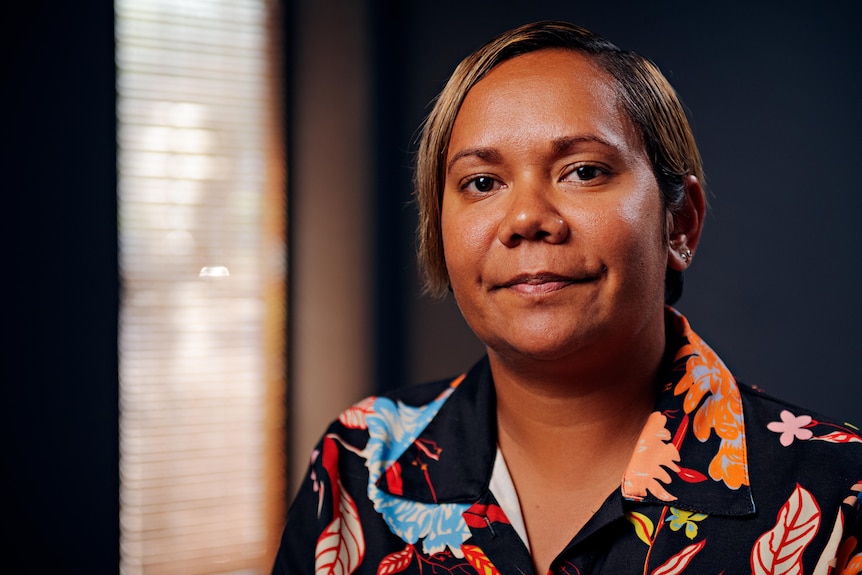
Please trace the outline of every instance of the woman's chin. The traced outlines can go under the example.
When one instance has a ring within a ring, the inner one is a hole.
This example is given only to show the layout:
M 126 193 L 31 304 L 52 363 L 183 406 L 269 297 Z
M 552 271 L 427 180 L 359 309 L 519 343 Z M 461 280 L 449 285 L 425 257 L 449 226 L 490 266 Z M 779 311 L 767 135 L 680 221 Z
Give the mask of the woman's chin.
M 538 336 L 532 337 L 525 335 L 518 338 L 508 338 L 499 341 L 485 342 L 489 351 L 510 362 L 522 362 L 526 361 L 543 362 L 563 361 L 572 356 L 578 349 L 583 347 L 576 338 L 550 338 Z

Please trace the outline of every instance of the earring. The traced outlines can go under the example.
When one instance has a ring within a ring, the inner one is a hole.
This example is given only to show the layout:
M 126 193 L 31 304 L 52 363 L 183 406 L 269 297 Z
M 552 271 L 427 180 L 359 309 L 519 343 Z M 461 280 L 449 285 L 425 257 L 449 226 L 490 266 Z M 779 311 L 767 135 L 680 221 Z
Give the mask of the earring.
M 690 249 L 687 248 L 679 253 L 681 257 L 684 262 L 688 262 L 691 258 L 692 257 L 692 253 Z

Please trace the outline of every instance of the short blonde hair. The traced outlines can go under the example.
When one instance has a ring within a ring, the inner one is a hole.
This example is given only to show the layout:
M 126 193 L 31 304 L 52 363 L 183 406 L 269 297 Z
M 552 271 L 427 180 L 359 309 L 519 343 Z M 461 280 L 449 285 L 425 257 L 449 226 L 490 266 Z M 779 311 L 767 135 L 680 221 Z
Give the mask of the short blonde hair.
M 622 107 L 639 132 L 651 162 L 662 196 L 664 207 L 674 215 L 681 209 L 685 200 L 684 176 L 693 175 L 703 182 L 702 163 L 690 126 L 676 92 L 654 64 L 636 53 L 622 50 L 589 30 L 566 22 L 546 21 L 526 25 L 501 34 L 461 61 L 438 96 L 422 128 L 414 179 L 414 193 L 419 209 L 417 235 L 419 264 L 424 276 L 426 292 L 436 296 L 446 295 L 449 285 L 442 239 L 441 212 L 446 161 L 453 125 L 466 95 L 489 71 L 501 63 L 520 55 L 546 49 L 566 49 L 585 55 L 614 79 Z M 668 268 L 664 298 L 669 305 L 678 299 L 682 290 L 682 275 Z

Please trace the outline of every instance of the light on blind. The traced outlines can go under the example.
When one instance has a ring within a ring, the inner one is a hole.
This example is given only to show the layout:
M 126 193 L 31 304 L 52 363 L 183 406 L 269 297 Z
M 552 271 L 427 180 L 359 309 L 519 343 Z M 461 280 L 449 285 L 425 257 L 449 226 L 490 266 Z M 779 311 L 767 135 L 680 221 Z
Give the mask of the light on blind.
M 122 300 L 120 324 L 121 571 L 123 575 L 265 573 L 271 566 L 270 551 L 278 541 L 270 514 L 275 510 L 281 527 L 281 493 L 283 401 L 284 241 L 282 170 L 278 121 L 274 119 L 273 51 L 268 43 L 273 2 L 255 0 L 116 0 L 118 155 Z
M 224 266 L 205 266 L 200 270 L 199 275 L 201 277 L 208 277 L 212 278 L 223 277 L 228 277 L 230 274 L 228 268 Z

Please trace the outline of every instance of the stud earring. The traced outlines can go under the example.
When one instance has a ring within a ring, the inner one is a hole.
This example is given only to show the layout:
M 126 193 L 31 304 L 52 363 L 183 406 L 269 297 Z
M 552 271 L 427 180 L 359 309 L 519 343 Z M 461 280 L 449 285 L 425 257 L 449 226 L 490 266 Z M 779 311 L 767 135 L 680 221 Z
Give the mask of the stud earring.
M 692 253 L 690 249 L 687 248 L 679 253 L 681 257 L 684 262 L 688 262 L 691 258 L 692 257 Z

